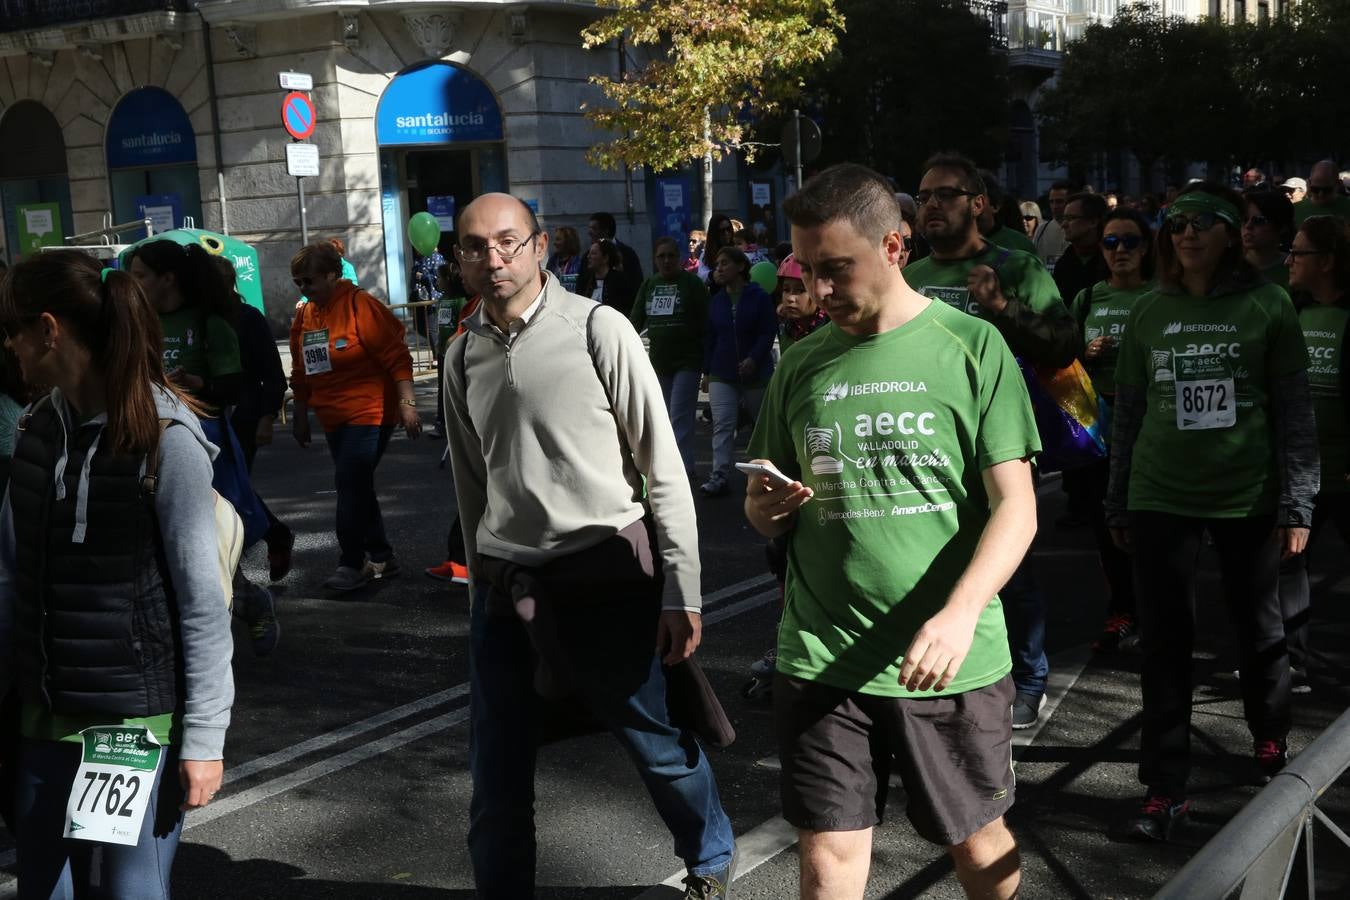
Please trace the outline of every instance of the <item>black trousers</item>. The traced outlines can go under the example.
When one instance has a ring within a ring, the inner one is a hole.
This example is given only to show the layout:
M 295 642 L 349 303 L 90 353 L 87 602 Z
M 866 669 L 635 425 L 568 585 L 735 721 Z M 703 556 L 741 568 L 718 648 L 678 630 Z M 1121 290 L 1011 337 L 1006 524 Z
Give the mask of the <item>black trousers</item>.
M 1279 590 L 1287 644 L 1291 665 L 1301 669 L 1306 667 L 1309 650 L 1309 624 L 1311 617 L 1311 600 L 1308 572 L 1308 557 L 1314 542 L 1330 520 L 1334 524 L 1344 540 L 1350 544 L 1350 492 L 1324 493 L 1318 495 L 1315 502 L 1308 545 L 1305 552 L 1281 563 Z
M 1090 522 L 1108 592 L 1105 612 L 1108 617 L 1135 614 L 1136 605 L 1133 563 L 1131 556 L 1115 545 L 1106 523 L 1104 505 L 1109 477 L 1109 460 L 1104 459 L 1090 465 L 1064 472 L 1062 477 L 1066 491 L 1070 491 L 1077 503 L 1076 511 Z
M 1279 546 L 1272 514 L 1239 519 L 1192 518 L 1154 512 L 1132 512 L 1130 520 L 1144 661 L 1142 674 L 1143 718 L 1139 780 L 1154 794 L 1184 798 L 1190 769 L 1190 730 L 1193 682 L 1192 652 L 1198 630 L 1209 627 L 1195 618 L 1194 585 L 1203 535 L 1211 534 L 1218 554 L 1224 603 L 1237 633 L 1244 714 L 1254 740 L 1284 740 L 1290 728 L 1290 676 L 1278 590 Z

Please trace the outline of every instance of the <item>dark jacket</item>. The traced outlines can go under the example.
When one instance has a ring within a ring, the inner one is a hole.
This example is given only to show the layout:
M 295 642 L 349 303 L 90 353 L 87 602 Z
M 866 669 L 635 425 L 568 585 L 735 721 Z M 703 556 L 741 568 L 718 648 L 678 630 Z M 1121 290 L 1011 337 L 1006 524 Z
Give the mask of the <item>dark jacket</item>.
M 611 238 L 621 255 L 624 270 L 636 285 L 640 285 L 645 279 L 642 265 L 639 256 L 633 248 L 623 243 L 616 238 Z M 578 284 L 584 279 L 589 269 L 587 249 L 590 245 L 584 243 L 580 257 L 580 273 Z M 589 296 L 589 292 L 582 292 L 579 288 L 576 292 Z M 630 309 L 622 309 L 625 315 L 629 315 Z
M 49 399 L 43 398 L 22 424 L 9 485 L 16 535 L 16 579 L 19 598 L 16 621 L 19 685 L 24 701 L 60 714 L 96 713 L 114 718 L 141 717 L 174 712 L 183 694 L 180 640 L 171 583 L 166 576 L 150 501 L 140 480 L 143 457 L 98 451 L 101 426 L 84 426 L 70 433 Z M 83 496 L 88 525 L 84 539 L 76 540 L 77 511 Z M 63 451 L 65 459 L 60 491 L 54 482 Z M 80 485 L 84 466 L 88 465 L 87 485 Z
M 641 269 L 629 270 L 626 260 L 624 270 L 610 270 L 604 280 L 602 297 L 601 301 L 603 305 L 614 308 L 626 318 L 631 317 L 634 301 L 642 283 Z M 596 281 L 594 273 L 585 268 L 579 276 L 576 293 L 582 296 L 590 298 L 594 290 Z
M 708 328 L 705 333 L 704 373 L 730 383 L 760 384 L 767 381 L 773 371 L 772 346 L 778 330 L 778 321 L 772 297 L 754 282 L 747 282 L 733 311 L 730 298 L 724 288 L 715 294 L 710 301 Z M 754 373 L 742 380 L 738 370 L 739 363 L 746 358 L 753 359 L 755 366 Z
M 277 414 L 281 409 L 287 387 L 286 377 L 278 350 L 266 317 L 254 307 L 244 304 L 235 327 L 239 340 L 241 365 L 245 377 L 243 389 L 232 419 L 236 431 L 245 430 L 252 431 L 258 420 L 264 416 Z
M 1066 305 L 1072 302 L 1079 293 L 1106 279 L 1110 273 L 1101 252 L 1096 249 L 1085 263 L 1078 255 L 1076 250 L 1070 245 L 1058 260 L 1052 274 L 1053 278 Z

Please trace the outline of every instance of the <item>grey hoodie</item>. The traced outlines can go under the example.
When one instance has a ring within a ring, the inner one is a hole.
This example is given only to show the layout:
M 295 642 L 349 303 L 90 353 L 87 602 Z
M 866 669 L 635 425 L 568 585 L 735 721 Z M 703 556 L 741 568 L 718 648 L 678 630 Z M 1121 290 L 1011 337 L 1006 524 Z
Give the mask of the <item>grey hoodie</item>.
M 186 695 L 180 755 L 185 760 L 222 760 L 234 692 L 231 662 L 233 647 L 229 615 L 218 569 L 211 462 L 220 451 L 207 440 L 195 415 L 168 392 L 156 391 L 158 417 L 177 423 L 163 432 L 155 504 L 171 581 L 175 590 L 184 658 Z M 8 491 L 0 508 L 0 697 L 7 692 L 13 677 L 16 603 L 15 557 L 16 539 Z M 88 466 L 97 449 L 98 438 L 88 454 L 78 482 L 74 540 L 81 540 L 88 490 Z M 76 427 L 69 405 L 56 389 L 50 397 L 68 431 Z M 63 475 L 67 458 L 63 452 L 55 468 L 56 491 L 64 495 Z M 106 413 L 87 424 L 107 425 Z

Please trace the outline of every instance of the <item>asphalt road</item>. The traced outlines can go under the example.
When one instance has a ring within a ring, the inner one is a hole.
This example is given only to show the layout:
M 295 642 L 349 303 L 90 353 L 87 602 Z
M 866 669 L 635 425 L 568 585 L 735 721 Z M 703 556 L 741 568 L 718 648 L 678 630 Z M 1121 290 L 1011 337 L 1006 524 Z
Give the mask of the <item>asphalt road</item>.
M 431 582 L 420 570 L 443 559 L 452 482 L 438 465 L 444 442 L 395 438 L 377 476 L 386 523 L 405 572 L 354 595 L 333 597 L 319 587 L 336 564 L 330 460 L 321 441 L 302 451 L 280 430 L 277 444 L 261 452 L 256 477 L 260 492 L 298 534 L 295 571 L 276 588 L 284 635 L 274 657 L 255 659 L 243 632 L 236 630 L 236 704 L 229 738 L 226 787 L 210 808 L 190 815 L 173 877 L 179 898 L 467 898 L 473 896 L 465 836 L 470 787 L 467 766 L 467 601 L 465 588 Z M 1141 794 L 1133 775 L 1139 711 L 1137 658 L 1127 655 L 1092 658 L 1086 647 L 1102 622 L 1102 588 L 1088 534 L 1054 525 L 1064 506 L 1054 479 L 1042 485 L 1042 530 L 1033 552 L 1050 603 L 1049 646 L 1055 665 L 1052 703 L 1039 729 L 1019 735 L 1017 803 L 1010 820 L 1022 848 L 1026 897 L 1149 897 L 1256 792 L 1227 645 L 1228 630 L 1213 602 L 1214 578 L 1202 583 L 1201 600 L 1212 621 L 1197 657 L 1196 819 L 1168 846 L 1112 844 L 1104 829 Z M 744 522 L 736 495 L 718 500 L 698 498 L 707 614 L 702 661 L 740 735 L 733 747 L 711 754 L 722 796 L 738 836 L 740 863 L 736 900 L 776 900 L 796 896 L 797 861 L 792 832 L 778 816 L 777 774 L 768 706 L 739 696 L 748 666 L 772 643 L 777 609 L 759 540 Z M 671 897 L 682 867 L 628 760 L 608 737 L 587 737 L 542 750 L 537 780 L 540 897 L 548 900 Z M 962 897 L 943 855 L 917 837 L 904 818 L 902 792 L 895 790 L 887 823 L 877 830 L 869 898 Z M 1313 560 L 1331 571 L 1320 587 L 1317 634 L 1326 656 L 1343 668 L 1350 655 L 1350 582 L 1343 545 L 1328 539 Z M 1344 680 L 1298 700 L 1291 749 L 1301 749 L 1348 705 Z M 1319 896 L 1350 896 L 1350 875 L 1343 863 L 1319 874 Z M 1344 827 L 1350 819 L 1350 796 L 1342 786 L 1329 793 L 1323 808 Z M 12 841 L 0 830 L 0 870 L 13 871 Z M 426 417 L 434 404 L 434 386 L 418 385 Z M 0 899 L 14 895 L 14 880 L 0 871 Z M 699 440 L 707 467 L 709 435 L 701 423 Z M 249 572 L 261 580 L 263 559 L 250 559 Z

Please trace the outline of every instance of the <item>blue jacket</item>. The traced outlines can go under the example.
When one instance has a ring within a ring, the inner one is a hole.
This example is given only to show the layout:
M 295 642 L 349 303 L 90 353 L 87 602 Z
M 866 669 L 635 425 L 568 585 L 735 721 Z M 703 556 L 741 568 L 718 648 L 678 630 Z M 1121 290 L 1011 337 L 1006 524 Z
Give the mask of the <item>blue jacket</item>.
M 743 289 L 733 315 L 732 303 L 725 289 L 717 292 L 710 301 L 708 325 L 704 341 L 704 373 L 727 382 L 741 383 L 738 367 L 740 361 L 748 357 L 756 363 L 754 373 L 745 380 L 749 385 L 766 382 L 773 371 L 772 346 L 779 326 L 772 297 L 754 282 L 748 282 Z

